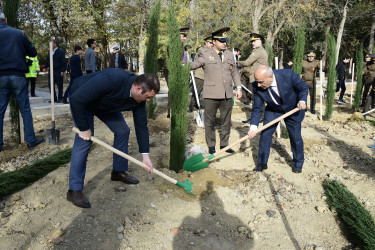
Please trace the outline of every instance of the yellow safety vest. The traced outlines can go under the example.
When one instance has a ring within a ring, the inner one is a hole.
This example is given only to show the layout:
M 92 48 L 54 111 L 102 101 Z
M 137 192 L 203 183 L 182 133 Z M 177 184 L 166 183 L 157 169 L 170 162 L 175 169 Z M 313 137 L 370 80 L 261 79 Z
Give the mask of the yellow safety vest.
M 28 59 L 32 61 L 32 65 L 30 66 L 29 67 L 29 72 L 25 74 L 26 76 L 26 78 L 32 78 L 30 77 L 36 78 L 37 76 L 37 72 L 40 71 L 39 62 L 37 58 L 38 57 L 32 57 L 26 56 L 26 59 Z

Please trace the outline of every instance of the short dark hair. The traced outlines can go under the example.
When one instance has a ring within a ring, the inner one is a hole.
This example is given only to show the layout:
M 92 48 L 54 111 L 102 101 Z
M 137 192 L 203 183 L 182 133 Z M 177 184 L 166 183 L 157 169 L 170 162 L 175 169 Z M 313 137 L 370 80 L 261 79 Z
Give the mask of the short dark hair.
M 345 55 L 343 58 L 343 60 L 350 59 L 352 58 L 348 55 Z
M 87 42 L 88 47 L 92 47 L 91 46 L 95 41 L 95 39 L 88 39 Z
M 239 52 L 241 50 L 238 48 L 234 48 L 234 51 Z
M 59 45 L 59 43 L 56 39 L 52 39 L 52 42 L 56 44 L 58 48 Z
M 157 93 L 160 91 L 160 83 L 158 79 L 155 75 L 150 73 L 145 73 L 147 74 L 142 74 L 136 77 L 134 81 L 133 80 L 133 84 L 138 86 L 142 86 L 142 94 L 154 90 L 156 94 Z
M 77 45 L 77 46 L 74 47 L 74 52 L 77 52 L 78 50 L 82 50 L 82 47 Z

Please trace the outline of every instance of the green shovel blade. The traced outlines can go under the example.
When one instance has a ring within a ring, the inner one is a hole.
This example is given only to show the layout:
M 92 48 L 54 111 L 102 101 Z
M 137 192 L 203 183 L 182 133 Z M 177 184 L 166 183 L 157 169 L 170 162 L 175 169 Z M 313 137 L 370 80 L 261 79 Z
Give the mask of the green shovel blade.
M 184 180 L 184 183 L 177 181 L 176 185 L 181 187 L 185 189 L 188 192 L 186 193 L 192 194 L 192 188 L 193 182 L 187 181 L 189 180 Z

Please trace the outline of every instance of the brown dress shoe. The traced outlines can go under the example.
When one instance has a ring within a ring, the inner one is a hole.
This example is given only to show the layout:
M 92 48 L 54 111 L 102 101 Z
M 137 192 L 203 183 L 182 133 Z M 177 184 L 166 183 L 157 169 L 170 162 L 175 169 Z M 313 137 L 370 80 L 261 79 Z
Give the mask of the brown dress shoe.
M 75 206 L 83 208 L 90 208 L 91 206 L 91 205 L 87 199 L 83 195 L 81 190 L 68 190 L 67 196 L 67 200 L 73 203 Z
M 127 184 L 137 184 L 140 182 L 136 178 L 131 176 L 124 172 L 112 172 L 111 175 L 111 180 L 114 181 L 121 181 Z

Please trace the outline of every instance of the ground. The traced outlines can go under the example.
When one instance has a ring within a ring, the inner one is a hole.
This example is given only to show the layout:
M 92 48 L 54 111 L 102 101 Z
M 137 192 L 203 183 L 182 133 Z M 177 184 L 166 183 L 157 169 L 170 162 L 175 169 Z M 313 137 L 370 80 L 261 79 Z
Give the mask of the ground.
M 188 180 L 193 182 L 193 195 L 187 194 L 185 190 L 155 175 L 147 173 L 141 168 L 130 162 L 130 174 L 140 179 L 139 185 L 128 185 L 110 181 L 112 153 L 99 145 L 89 154 L 84 193 L 93 206 L 89 209 L 79 209 L 66 200 L 70 163 L 57 169 L 27 188 L 0 200 L 0 249 L 208 249 L 352 249 L 350 238 L 335 213 L 328 208 L 322 185 L 324 178 L 335 178 L 343 182 L 371 213 L 375 216 L 375 200 L 374 189 L 375 166 L 374 161 L 375 149 L 369 147 L 375 134 L 374 126 L 367 122 L 350 121 L 352 111 L 348 107 L 335 105 L 332 121 L 320 121 L 317 116 L 308 112 L 303 124 L 302 132 L 305 144 L 305 163 L 301 175 L 291 172 L 291 153 L 289 139 L 274 137 L 268 169 L 261 173 L 252 172 L 256 162 L 259 136 L 233 148 L 236 154 L 224 154 L 213 159 L 207 168 L 192 173 L 188 172 L 175 173 L 167 169 L 169 162 L 169 122 L 164 108 L 160 107 L 156 120 L 149 121 L 151 149 L 151 158 L 156 168 L 179 181 Z M 0 154 L 0 172 L 18 169 L 53 152 L 73 145 L 74 133 L 70 130 L 73 124 L 70 115 L 56 118 L 56 127 L 61 130 L 61 146 L 56 146 L 45 143 L 30 151 L 25 145 L 16 146 L 9 137 L 9 123 L 4 123 L 5 146 Z M 236 101 L 232 117 L 231 143 L 246 135 L 249 126 L 241 123 L 249 115 L 249 110 Z M 206 150 L 204 130 L 195 125 L 194 114 L 190 114 L 189 147 L 197 145 Z M 111 145 L 114 136 L 99 120 L 95 120 L 95 136 Z M 140 160 L 131 114 L 123 113 L 131 129 L 130 155 Z M 44 136 L 51 123 L 49 119 L 38 119 L 34 124 L 38 136 Z

